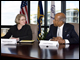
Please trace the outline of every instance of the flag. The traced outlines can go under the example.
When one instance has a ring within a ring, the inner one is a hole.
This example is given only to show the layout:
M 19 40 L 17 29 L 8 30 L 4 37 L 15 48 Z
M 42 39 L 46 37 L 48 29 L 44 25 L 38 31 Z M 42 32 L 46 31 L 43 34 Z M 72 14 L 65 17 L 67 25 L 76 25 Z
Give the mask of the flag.
M 26 17 L 26 24 L 29 23 L 28 12 L 27 8 L 28 2 L 29 1 L 23 1 L 22 0 L 21 5 L 20 9 L 21 7 L 20 14 L 24 14 Z
M 51 11 L 50 15 L 51 13 L 50 18 L 50 25 L 54 23 L 53 22 L 55 14 L 55 1 L 51 1 Z
M 38 3 L 38 7 L 37 18 L 38 30 L 38 39 L 39 41 L 39 37 L 41 34 L 41 30 L 42 18 L 44 17 L 43 12 L 42 1 L 39 1 Z

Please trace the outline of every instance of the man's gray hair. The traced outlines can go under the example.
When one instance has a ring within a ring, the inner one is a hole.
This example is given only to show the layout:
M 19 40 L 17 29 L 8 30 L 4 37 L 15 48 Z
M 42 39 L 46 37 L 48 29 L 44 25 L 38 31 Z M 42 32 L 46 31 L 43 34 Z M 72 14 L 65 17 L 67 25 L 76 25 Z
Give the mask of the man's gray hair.
M 62 22 L 66 23 L 66 17 L 60 17 L 60 21 L 64 21 Z

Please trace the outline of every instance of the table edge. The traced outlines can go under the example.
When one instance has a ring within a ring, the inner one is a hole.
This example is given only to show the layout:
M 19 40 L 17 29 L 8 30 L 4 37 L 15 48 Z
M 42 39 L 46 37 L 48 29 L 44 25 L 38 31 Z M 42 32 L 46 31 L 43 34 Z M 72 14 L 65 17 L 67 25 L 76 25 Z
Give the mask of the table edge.
M 1 53 L 1 56 L 8 57 L 18 58 L 25 59 L 38 59 L 40 58 L 30 57 L 21 55 L 9 54 Z

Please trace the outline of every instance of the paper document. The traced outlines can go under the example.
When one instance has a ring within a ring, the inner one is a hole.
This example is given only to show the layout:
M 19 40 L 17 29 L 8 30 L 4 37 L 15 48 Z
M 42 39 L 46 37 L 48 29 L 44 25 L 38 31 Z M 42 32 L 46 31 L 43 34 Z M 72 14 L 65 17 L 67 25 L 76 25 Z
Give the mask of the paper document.
M 22 40 L 19 42 L 34 42 L 36 40 Z
M 59 45 L 58 41 L 49 41 L 41 40 L 39 44 L 40 48 L 47 49 L 58 49 Z
M 1 44 L 17 44 L 17 43 L 16 39 L 1 39 Z

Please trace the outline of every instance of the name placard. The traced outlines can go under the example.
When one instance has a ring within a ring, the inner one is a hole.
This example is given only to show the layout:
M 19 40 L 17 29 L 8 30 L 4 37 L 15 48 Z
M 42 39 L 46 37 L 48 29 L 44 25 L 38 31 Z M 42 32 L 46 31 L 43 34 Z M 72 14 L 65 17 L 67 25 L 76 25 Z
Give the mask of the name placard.
M 59 45 L 58 41 L 49 41 L 41 40 L 39 44 L 40 48 L 47 49 L 58 49 Z
M 1 39 L 1 44 L 17 44 L 17 43 L 16 39 Z

